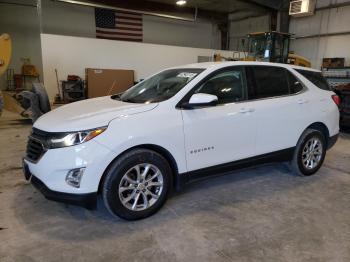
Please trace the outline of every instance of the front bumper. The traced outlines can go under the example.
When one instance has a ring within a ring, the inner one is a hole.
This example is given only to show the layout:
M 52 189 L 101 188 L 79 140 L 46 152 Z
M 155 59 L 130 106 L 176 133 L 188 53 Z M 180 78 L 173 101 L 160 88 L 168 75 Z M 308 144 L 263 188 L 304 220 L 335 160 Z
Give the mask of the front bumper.
M 88 208 L 92 208 L 96 206 L 96 198 L 100 182 L 104 172 L 108 166 L 116 156 L 114 152 L 97 142 L 91 140 L 80 145 L 55 149 L 50 149 L 45 152 L 37 162 L 33 162 L 28 158 L 23 158 L 23 168 L 26 179 L 31 181 L 34 186 L 47 198 L 53 200 L 82 206 Z M 66 177 L 69 171 L 75 169 L 84 168 L 84 173 L 82 177 L 78 188 L 67 184 Z
M 47 199 L 64 203 L 81 206 L 90 209 L 95 209 L 97 201 L 97 193 L 76 194 L 66 193 L 51 190 L 38 178 L 31 173 L 25 161 L 23 161 L 23 172 L 26 180 L 29 180 L 33 186 L 43 194 Z
M 23 159 L 27 165 L 29 170 L 34 176 L 42 181 L 50 190 L 64 193 L 79 194 L 93 193 L 98 191 L 99 183 L 103 173 L 116 156 L 116 154 L 104 146 L 92 140 L 80 145 L 62 148 L 47 150 L 37 162 L 34 162 L 27 158 Z M 66 183 L 66 176 L 71 169 L 85 168 L 84 174 L 81 181 L 79 189 Z

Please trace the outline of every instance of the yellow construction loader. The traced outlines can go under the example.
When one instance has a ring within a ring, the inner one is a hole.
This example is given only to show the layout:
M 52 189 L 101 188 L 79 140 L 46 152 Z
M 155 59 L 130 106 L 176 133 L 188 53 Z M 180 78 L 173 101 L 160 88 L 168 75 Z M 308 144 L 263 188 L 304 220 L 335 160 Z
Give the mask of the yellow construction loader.
M 253 61 L 262 61 L 269 62 L 284 63 L 296 65 L 306 67 L 311 67 L 311 62 L 307 59 L 299 55 L 293 53 L 289 51 L 291 35 L 292 34 L 273 31 L 271 32 L 257 32 L 248 34 L 248 50 L 244 51 L 245 56 L 242 60 Z
M 251 33 L 247 35 L 248 40 L 248 44 L 245 43 L 245 39 L 243 39 L 241 46 L 244 50 L 235 51 L 234 57 L 230 58 L 223 57 L 218 54 L 214 54 L 214 60 L 217 61 L 227 60 L 234 61 L 256 61 L 269 62 L 284 63 L 296 65 L 306 67 L 311 67 L 311 62 L 307 59 L 299 55 L 293 53 L 289 51 L 290 40 L 291 38 L 291 34 L 273 31 L 271 32 L 259 32 Z M 238 54 L 238 57 L 235 55 Z
M 7 69 L 8 65 L 9 65 L 12 51 L 12 47 L 11 40 L 10 36 L 7 34 L 4 34 L 0 35 L 0 77 L 2 76 Z M 2 94 L 1 89 L 0 92 L 0 115 L 1 115 L 4 103 L 4 97 Z

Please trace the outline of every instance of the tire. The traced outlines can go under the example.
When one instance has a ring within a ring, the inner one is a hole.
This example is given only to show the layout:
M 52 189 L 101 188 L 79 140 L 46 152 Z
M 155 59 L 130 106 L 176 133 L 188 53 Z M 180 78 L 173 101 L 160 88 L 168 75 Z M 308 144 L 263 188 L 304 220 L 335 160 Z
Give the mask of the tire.
M 50 111 L 51 109 L 51 108 L 47 92 L 44 87 L 41 83 L 33 83 L 33 88 L 32 88 L 34 93 L 37 94 L 39 102 L 40 111 L 44 114 Z
M 126 153 L 114 161 L 108 170 L 103 182 L 102 193 L 104 203 L 106 207 L 111 214 L 127 220 L 135 220 L 149 217 L 155 213 L 163 206 L 167 199 L 172 185 L 172 171 L 166 159 L 159 154 L 151 150 L 145 149 L 136 149 Z M 146 173 L 145 177 L 141 176 Z
M 293 173 L 300 176 L 309 176 L 315 174 L 319 170 L 323 163 L 326 153 L 326 139 L 323 133 L 318 130 L 312 129 L 306 129 L 300 138 L 297 144 L 292 161 L 291 160 L 290 166 Z M 308 150 L 312 145 L 316 143 L 317 140 L 317 146 L 313 149 L 314 154 L 308 155 Z M 311 159 L 308 163 L 307 159 Z M 318 148 L 322 151 L 316 149 Z M 310 158 L 307 157 L 310 156 Z

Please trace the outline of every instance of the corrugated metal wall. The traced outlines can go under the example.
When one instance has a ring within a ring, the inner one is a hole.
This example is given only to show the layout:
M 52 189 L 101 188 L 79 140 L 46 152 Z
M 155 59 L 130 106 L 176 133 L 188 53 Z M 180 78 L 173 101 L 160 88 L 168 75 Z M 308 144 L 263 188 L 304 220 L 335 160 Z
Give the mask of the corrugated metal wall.
M 269 31 L 270 29 L 270 15 L 264 15 L 262 16 L 255 17 L 244 19 L 245 20 L 234 21 L 230 21 L 229 28 L 229 49 L 239 51 L 242 47 L 241 40 L 245 38 L 247 34 L 252 32 Z
M 317 10 L 313 16 L 298 18 L 291 18 L 290 25 L 290 32 L 295 34 L 297 39 L 292 41 L 291 46 L 291 50 L 311 60 L 312 64 L 312 67 L 320 69 L 323 57 L 345 57 L 347 66 L 350 66 L 350 6 L 345 6 L 345 7 Z M 342 0 L 335 1 L 329 0 L 318 0 L 317 4 L 317 8 L 343 3 L 350 2 Z M 326 35 L 328 34 L 337 34 L 335 35 Z M 299 37 L 307 37 L 305 38 L 298 38 Z

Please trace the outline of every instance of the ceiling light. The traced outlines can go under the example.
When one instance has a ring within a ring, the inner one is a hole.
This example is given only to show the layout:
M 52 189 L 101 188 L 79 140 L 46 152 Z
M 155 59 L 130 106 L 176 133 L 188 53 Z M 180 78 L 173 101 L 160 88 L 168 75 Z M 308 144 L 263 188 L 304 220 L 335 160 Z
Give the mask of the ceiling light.
M 177 3 L 176 4 L 180 6 L 182 6 L 186 4 L 188 2 L 184 0 L 179 0 L 175 2 Z

